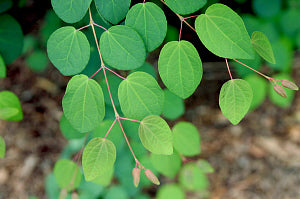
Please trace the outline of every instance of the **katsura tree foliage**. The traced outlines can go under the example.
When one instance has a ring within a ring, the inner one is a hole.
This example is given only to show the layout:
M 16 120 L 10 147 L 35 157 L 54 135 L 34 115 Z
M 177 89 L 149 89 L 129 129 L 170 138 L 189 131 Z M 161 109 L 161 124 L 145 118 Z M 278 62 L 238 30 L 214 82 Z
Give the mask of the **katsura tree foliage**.
M 161 0 L 161 4 L 173 11 L 181 23 L 178 40 L 163 44 L 158 61 L 158 74 L 166 88 L 162 89 L 158 82 L 156 73 L 151 65 L 145 61 L 148 54 L 162 45 L 167 33 L 167 21 L 164 12 L 157 4 L 144 1 L 131 6 L 131 0 L 93 0 L 71 1 L 51 0 L 52 6 L 58 17 L 65 22 L 65 26 L 54 31 L 47 42 L 47 50 L 50 61 L 65 76 L 71 76 L 62 101 L 63 115 L 59 124 L 66 139 L 82 138 L 77 147 L 79 152 L 73 157 L 73 161 L 64 159 L 58 161 L 54 168 L 54 175 L 62 197 L 72 190 L 73 194 L 82 194 L 80 184 L 82 171 L 86 183 L 91 182 L 96 184 L 109 185 L 113 175 L 122 183 L 129 179 L 133 182 L 123 184 L 126 188 L 132 190 L 132 186 L 147 186 L 151 182 L 159 186 L 158 173 L 175 180 L 176 184 L 163 185 L 158 192 L 158 198 L 185 198 L 185 191 L 194 191 L 205 190 L 209 185 L 206 174 L 214 171 L 205 160 L 194 161 L 188 158 L 201 154 L 201 143 L 200 134 L 195 126 L 188 122 L 179 122 L 171 128 L 165 119 L 175 120 L 184 113 L 184 100 L 192 95 L 200 84 L 203 73 L 201 57 L 191 42 L 181 39 L 183 24 L 194 31 L 206 48 L 217 56 L 224 58 L 224 66 L 228 68 L 229 79 L 221 88 L 219 100 L 220 109 L 232 124 L 236 125 L 242 120 L 251 107 L 254 91 L 261 89 L 250 85 L 251 79 L 236 79 L 232 76 L 228 61 L 230 59 L 255 72 L 268 80 L 275 92 L 282 96 L 287 97 L 283 86 L 292 90 L 298 90 L 297 86 L 286 78 L 266 76 L 242 61 L 254 59 L 258 55 L 270 63 L 275 63 L 276 59 L 269 41 L 263 32 L 255 31 L 250 38 L 242 19 L 237 13 L 227 6 L 219 3 L 210 5 L 199 15 L 189 15 L 199 10 L 207 4 L 207 0 Z M 106 193 L 105 198 L 128 198 L 120 186 L 114 185 Z M 191 18 L 195 18 L 194 26 L 186 21 Z M 137 191 L 133 191 L 131 196 L 142 197 L 135 195 Z M 130 170 L 126 169 L 125 164 L 130 165 Z M 132 157 L 128 156 L 129 151 Z
M 21 27 L 19 23 L 10 15 L 5 13 L 8 10 L 12 7 L 13 3 L 11 0 L 2 0 L 0 3 L 0 78 L 8 78 L 7 73 L 6 66 L 10 64 L 22 53 L 23 43 L 23 35 Z M 0 91 L 0 120 L 13 121 L 19 121 L 23 119 L 23 114 L 21 106 L 19 99 L 13 92 L 5 90 L 6 91 Z M 5 144 L 4 140 L 0 135 L 0 158 L 3 158 L 5 155 Z

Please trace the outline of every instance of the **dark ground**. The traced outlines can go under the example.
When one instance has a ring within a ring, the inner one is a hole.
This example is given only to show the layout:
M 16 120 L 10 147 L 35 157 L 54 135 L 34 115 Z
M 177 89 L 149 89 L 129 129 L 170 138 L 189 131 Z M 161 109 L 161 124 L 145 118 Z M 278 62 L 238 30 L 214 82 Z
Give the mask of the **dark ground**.
M 245 119 L 237 126 L 231 125 L 223 115 L 217 105 L 220 83 L 228 80 L 225 63 L 204 63 L 204 72 L 215 72 L 215 76 L 205 76 L 196 93 L 186 101 L 186 114 L 179 120 L 187 120 L 193 122 L 199 129 L 202 140 L 202 153 L 201 157 L 207 159 L 215 169 L 215 173 L 210 175 L 211 189 L 211 199 L 217 199 L 221 198 L 228 199 L 300 199 L 300 95 L 297 93 L 292 106 L 287 109 L 279 108 L 267 101 L 255 111 L 247 115 Z M 62 136 L 59 129 L 58 122 L 62 113 L 61 102 L 68 79 L 63 78 L 51 65 L 43 74 L 37 75 L 33 73 L 26 67 L 22 57 L 8 68 L 8 78 L 0 80 L 1 90 L 8 89 L 14 92 L 20 97 L 24 113 L 24 120 L 20 122 L 6 122 L 0 121 L 0 135 L 4 137 L 7 145 L 6 159 L 0 159 L 0 199 L 20 199 L 25 198 L 29 195 L 35 195 L 45 199 L 44 186 L 44 178 L 50 172 L 66 141 Z M 300 61 L 297 57 L 293 70 L 294 78 L 299 86 L 300 80 Z

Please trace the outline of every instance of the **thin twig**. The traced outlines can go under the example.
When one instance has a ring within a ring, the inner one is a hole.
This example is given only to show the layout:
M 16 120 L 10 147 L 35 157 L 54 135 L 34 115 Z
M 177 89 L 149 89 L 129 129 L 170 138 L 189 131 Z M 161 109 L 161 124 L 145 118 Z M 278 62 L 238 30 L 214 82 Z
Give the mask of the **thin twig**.
M 125 78 L 114 71 L 105 66 L 104 67 L 104 68 L 111 72 L 120 78 L 124 80 L 127 79 Z
M 226 63 L 227 67 L 231 80 L 233 79 L 232 76 L 228 62 L 227 58 L 225 58 Z

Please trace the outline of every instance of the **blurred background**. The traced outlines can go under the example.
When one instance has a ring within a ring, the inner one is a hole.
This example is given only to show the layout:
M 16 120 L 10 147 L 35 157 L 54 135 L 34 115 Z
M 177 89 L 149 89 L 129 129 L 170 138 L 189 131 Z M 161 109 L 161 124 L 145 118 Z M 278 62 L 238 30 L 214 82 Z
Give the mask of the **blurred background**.
M 204 73 L 200 86 L 191 97 L 175 105 L 181 107 L 181 111 L 176 117 L 164 115 L 171 127 L 178 121 L 188 121 L 196 125 L 201 137 L 201 155 L 185 161 L 207 160 L 214 171 L 202 179 L 206 185 L 202 189 L 194 191 L 185 191 L 187 199 L 209 198 L 214 199 L 269 199 L 300 199 L 300 94 L 287 90 L 288 99 L 282 98 L 274 92 L 269 82 L 241 65 L 232 62 L 230 64 L 234 77 L 246 79 L 253 88 L 254 98 L 249 112 L 239 125 L 233 126 L 222 114 L 218 106 L 218 99 L 220 88 L 229 78 L 224 60 L 211 54 L 201 43 L 196 34 L 188 27 L 183 25 L 182 39 L 192 42 L 197 49 L 202 60 Z M 49 36 L 58 28 L 65 25 L 52 10 L 50 1 L 26 0 L 0 0 L 0 51 L 8 57 L 3 59 L 6 65 L 6 78 L 0 78 L 0 91 L 8 90 L 16 94 L 20 100 L 24 117 L 18 122 L 0 120 L 0 135 L 4 138 L 7 149 L 5 158 L 0 160 L 0 199 L 57 198 L 60 191 L 52 173 L 55 162 L 61 158 L 70 158 L 79 151 L 83 143 L 82 136 L 74 137 L 67 135 L 61 122 L 62 111 L 61 102 L 69 77 L 63 77 L 51 64 L 47 57 L 46 46 Z M 300 44 L 300 0 L 208 0 L 207 5 L 195 14 L 203 14 L 209 5 L 219 2 L 229 6 L 241 16 L 250 35 L 255 31 L 260 31 L 266 34 L 271 43 L 276 60 L 276 64 L 265 63 L 258 55 L 254 60 L 240 60 L 259 71 L 278 79 L 290 79 L 300 86 L 300 58 L 299 54 Z M 108 178 L 110 182 L 103 182 L 97 185 L 84 182 L 80 185 L 78 192 L 81 198 L 113 198 L 120 199 L 135 198 L 139 199 L 156 198 L 158 187 L 145 183 L 138 189 L 132 187 L 130 154 L 126 150 L 115 166 L 115 173 Z M 179 18 L 158 0 L 152 0 L 164 10 L 169 24 L 165 42 L 178 40 L 180 24 Z M 157 61 L 161 47 L 147 56 L 148 67 L 141 69 L 150 73 L 157 78 Z M 99 66 L 95 46 L 91 45 L 91 59 L 83 73 L 90 76 Z M 7 17 L 11 20 L 12 30 L 17 29 L 10 35 L 2 35 L 1 31 L 6 28 Z M 178 176 L 173 179 L 161 176 L 163 184 L 177 184 Z M 5 49 L 4 41 L 13 38 L 15 49 Z M 87 17 L 82 23 L 74 24 L 75 28 L 88 24 Z M 147 151 L 136 146 L 141 155 L 147 156 Z M 100 24 L 107 27 L 106 23 L 98 19 Z M 134 0 L 131 5 L 143 2 Z M 89 38 L 90 34 L 87 30 L 83 31 Z M 194 18 L 187 21 L 194 25 Z M 129 130 L 136 127 L 126 126 Z M 17 33 L 21 27 L 22 33 Z M 126 71 L 121 74 L 127 75 Z M 101 85 L 101 75 L 99 79 Z

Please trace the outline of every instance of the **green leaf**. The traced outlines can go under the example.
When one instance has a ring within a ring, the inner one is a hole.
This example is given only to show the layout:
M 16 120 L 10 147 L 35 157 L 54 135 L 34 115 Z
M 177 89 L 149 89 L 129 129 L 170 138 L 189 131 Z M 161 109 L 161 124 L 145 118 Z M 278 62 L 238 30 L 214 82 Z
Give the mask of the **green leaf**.
M 65 189 L 68 191 L 70 191 L 77 188 L 81 182 L 82 176 L 81 172 L 77 164 L 70 160 L 65 159 L 61 159 L 55 163 L 54 170 L 54 175 L 57 183 L 61 189 Z
M 115 146 L 119 146 L 123 140 L 123 136 L 122 131 L 117 121 L 112 128 L 110 132 L 107 137 L 109 140 L 113 142 Z M 103 138 L 106 134 L 110 128 L 114 121 L 109 119 L 101 122 L 99 126 L 95 129 L 94 129 L 92 134 L 92 138 L 98 137 L 102 137 Z
M 80 21 L 85 15 L 90 5 L 92 0 L 62 0 L 64 1 L 58 0 L 51 0 L 51 3 L 54 10 L 57 15 L 65 22 L 70 23 L 74 23 Z
M 146 117 L 141 121 L 139 128 L 139 136 L 143 145 L 147 149 L 151 152 L 157 154 L 165 155 L 169 155 L 173 154 L 173 150 L 172 133 L 168 125 L 165 120 L 164 120 L 160 117 L 155 115 L 151 115 Z
M 300 16 L 299 7 L 293 7 L 293 8 L 280 11 L 280 15 L 279 19 L 280 25 L 280 31 L 282 31 L 284 35 L 285 35 L 291 38 L 295 37 L 298 32 L 299 32 L 300 28 L 300 24 L 298 23 L 300 19 Z
M 63 114 L 60 119 L 59 125 L 60 127 L 60 129 L 63 135 L 66 139 L 77 139 L 82 138 L 86 135 L 83 133 L 81 133 L 75 129 L 73 127 L 67 119 L 64 114 Z
M 130 6 L 131 0 L 94 0 L 95 2 L 96 7 L 100 15 L 113 24 L 117 24 L 123 19 L 124 19 L 128 11 Z
M 235 79 L 227 81 L 223 86 L 222 86 L 219 97 L 219 105 L 223 114 L 231 123 L 235 125 L 239 123 L 249 110 L 252 101 L 253 95 L 251 87 L 245 80 L 239 79 Z
M 272 47 L 268 39 L 264 33 L 257 31 L 256 31 L 252 33 L 251 40 L 253 46 L 257 53 L 263 58 L 267 61 L 274 64 L 276 63 L 272 48 Z
M 282 1 L 280 0 L 253 0 L 252 3 L 254 12 L 259 16 L 265 18 L 270 18 L 275 16 L 280 12 L 281 8 Z
M 122 81 L 122 79 L 117 76 L 116 75 L 107 73 L 107 78 L 111 93 L 115 106 L 120 106 L 120 103 L 118 99 L 118 88 L 120 84 Z M 108 90 L 105 78 L 102 78 L 100 82 L 100 85 L 102 89 L 103 87 L 103 91 L 105 102 L 105 104 L 112 106 L 112 105 Z
M 72 126 L 78 131 L 82 133 L 88 132 L 96 128 L 103 119 L 105 115 L 105 109 L 104 98 L 102 90 L 98 83 L 94 80 L 90 79 L 84 75 L 75 75 L 69 82 L 64 96 L 62 102 L 63 110 L 66 117 Z
M 68 26 L 59 29 L 54 32 L 50 37 L 47 44 L 47 49 L 48 55 L 50 60 L 59 71 L 65 76 L 73 75 L 77 74 L 83 70 L 88 63 L 90 56 L 90 46 L 88 41 L 85 35 L 81 31 L 77 31 L 74 27 Z
M 184 113 L 185 109 L 184 101 L 179 97 L 168 90 L 169 89 L 164 89 L 164 102 L 163 109 L 162 113 L 164 117 L 170 120 L 174 120 L 181 116 Z
M 123 80 L 119 87 L 118 93 L 121 109 L 125 116 L 134 119 L 140 120 L 149 115 L 160 115 L 163 107 L 164 95 L 162 90 L 159 86 L 156 80 L 150 75 L 146 73 L 142 72 L 135 72 L 128 76 L 126 80 Z
M 110 28 L 101 35 L 100 42 L 100 47 L 103 58 L 106 63 L 110 66 L 120 70 L 130 70 L 138 68 L 142 66 L 144 62 L 146 57 L 146 53 L 144 44 L 140 35 L 133 29 L 127 26 L 122 25 L 118 25 Z
M 130 197 L 129 198 L 128 194 L 125 189 L 121 186 L 113 186 L 109 188 L 105 196 L 105 199 L 129 199 Z
M 6 149 L 4 138 L 3 140 L 2 136 L 0 136 L 0 158 L 4 158 L 5 157 L 5 153 Z
M 207 0 L 171 0 L 165 0 L 166 3 L 170 9 L 174 12 L 178 14 L 185 15 L 190 14 L 197 11 L 203 7 L 207 2 Z
M 13 3 L 12 0 L 0 0 L 0 13 L 2 13 L 8 10 L 12 7 Z
M 114 167 L 111 167 L 107 172 L 101 173 L 101 175 L 97 177 L 93 180 L 92 181 L 92 182 L 103 186 L 107 186 L 110 185 L 111 182 L 113 177 L 114 171 Z
M 160 53 L 158 64 L 158 69 L 162 80 L 169 90 L 174 93 L 180 97 L 185 99 L 191 95 L 199 85 L 202 78 L 202 63 L 197 51 L 193 45 L 189 42 L 183 40 L 179 42 L 177 41 L 170 42 L 166 44 L 163 48 Z
M 1 55 L 0 56 L 0 78 L 5 78 L 6 76 L 6 67 L 3 59 Z
M 244 25 L 243 21 L 238 14 L 228 7 L 222 4 L 217 3 L 212 5 L 206 10 L 205 14 L 202 14 L 197 18 L 195 23 L 196 31 L 200 39 L 207 49 L 216 55 L 222 57 L 226 58 L 247 59 L 254 59 L 254 53 L 249 36 Z
M 175 152 L 171 155 L 159 155 L 152 153 L 151 156 L 151 160 L 152 164 L 155 168 L 159 172 L 164 175 L 170 178 L 174 178 L 179 170 L 182 162 L 180 156 L 178 155 L 179 154 Z
M 83 152 L 82 159 L 82 165 L 86 181 L 90 181 L 93 180 L 107 172 L 112 168 L 116 159 L 116 149 L 113 143 L 109 140 L 98 137 L 93 139 L 88 143 Z
M 49 62 L 47 56 L 44 51 L 40 50 L 36 50 L 26 58 L 26 62 L 27 64 L 33 71 L 40 72 L 45 70 Z
M 174 148 L 181 154 L 185 156 L 193 156 L 197 155 L 201 153 L 200 139 L 200 135 L 197 129 L 192 123 L 186 122 L 179 122 L 174 126 L 172 130 L 173 132 L 173 140 Z
M 129 74 L 133 74 L 132 73 L 140 71 L 141 72 L 145 72 L 151 75 L 152 77 L 153 75 L 153 78 L 157 79 L 157 72 L 153 66 L 149 63 L 145 62 L 142 66 L 136 69 L 130 71 Z
M 1 37 L 0 44 L 0 53 L 4 60 L 5 64 L 10 64 L 21 54 L 23 47 L 23 35 L 22 30 L 18 22 L 12 17 L 9 15 L 5 14 L 0 16 L 0 39 Z
M 285 90 L 287 97 L 288 98 L 284 98 L 279 95 L 274 90 L 272 85 L 270 83 L 269 88 L 269 97 L 271 102 L 276 105 L 283 108 L 287 108 L 290 107 L 293 101 L 295 95 L 295 91 L 288 89 L 284 87 L 282 88 Z M 282 79 L 286 79 L 290 81 L 294 82 L 294 81 L 290 75 L 288 74 L 281 73 L 281 74 L 274 75 L 272 78 L 281 80 Z
M 178 184 L 165 184 L 158 189 L 156 198 L 159 199 L 184 199 L 186 198 L 185 193 L 182 189 Z
M 13 93 L 9 91 L 3 91 L 1 92 L 0 93 L 0 119 L 6 120 L 9 121 L 19 121 L 23 119 L 23 113 L 22 111 L 20 102 L 17 96 Z
M 290 44 L 291 44 L 289 40 L 287 39 L 282 39 L 272 43 L 273 51 L 274 51 L 274 55 L 276 58 L 276 62 L 275 64 L 267 63 L 267 65 L 271 68 L 276 71 L 288 73 L 286 72 L 290 72 L 292 67 L 293 61 L 294 52 L 293 49 Z
M 198 159 L 200 160 L 197 160 L 196 164 L 199 169 L 200 167 L 200 170 L 204 173 L 213 173 L 214 171 L 214 169 L 207 160 L 202 159 Z
M 163 11 L 158 6 L 151 2 L 145 3 L 139 3 L 133 6 L 129 11 L 126 17 L 125 24 L 126 25 L 131 27 L 138 32 L 141 36 L 145 44 L 147 51 L 150 52 L 157 48 L 163 41 L 166 35 L 167 29 L 167 21 Z
M 251 87 L 253 92 L 253 97 L 252 102 L 250 106 L 249 110 L 253 110 L 255 109 L 263 103 L 266 98 L 267 92 L 268 86 L 267 88 L 267 83 L 268 83 L 264 78 L 257 75 L 257 74 L 253 74 L 248 76 L 245 78 L 245 81 L 247 81 Z
M 202 172 L 198 166 L 194 163 L 187 163 L 182 169 L 180 172 L 179 177 L 179 182 L 181 186 L 190 191 L 195 191 L 204 190 L 208 188 L 209 184 L 209 182 L 204 172 Z

